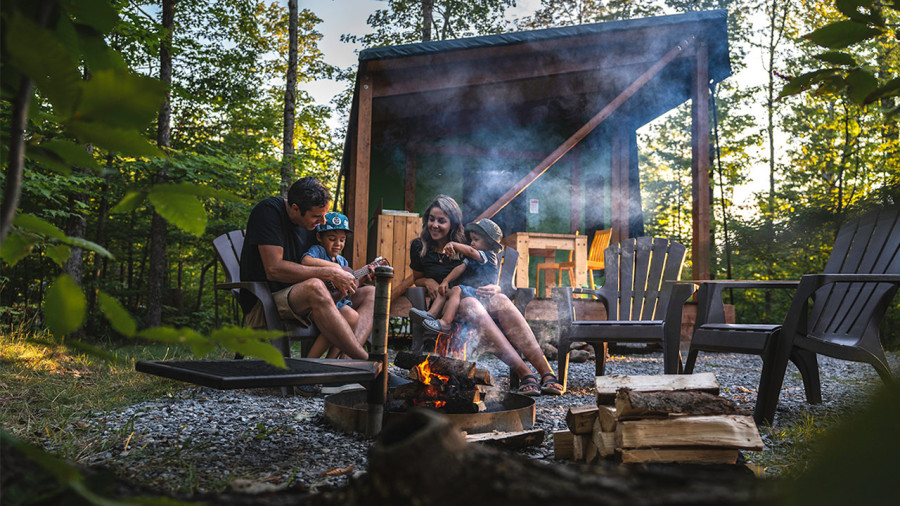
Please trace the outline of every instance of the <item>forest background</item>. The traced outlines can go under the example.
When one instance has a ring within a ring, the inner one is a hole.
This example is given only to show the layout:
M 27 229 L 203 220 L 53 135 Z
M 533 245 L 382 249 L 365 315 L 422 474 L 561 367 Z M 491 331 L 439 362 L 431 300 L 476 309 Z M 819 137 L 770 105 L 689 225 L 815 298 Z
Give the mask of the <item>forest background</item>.
M 191 344 L 198 353 L 219 344 L 269 358 L 273 349 L 247 344 L 249 334 L 234 327 L 215 328 L 217 309 L 230 321 L 233 309 L 222 296 L 215 307 L 213 237 L 244 226 L 251 206 L 261 198 L 278 194 L 295 178 L 312 174 L 335 190 L 355 68 L 331 66 L 320 49 L 322 20 L 300 3 L 251 0 L 5 0 L 2 5 L 2 94 L 0 98 L 4 195 L 0 211 L 0 323 L 5 332 L 24 327 L 40 333 L 46 329 L 72 346 L 91 347 L 133 336 Z M 713 271 L 717 278 L 791 279 L 822 270 L 840 223 L 872 207 L 897 202 L 900 191 L 900 144 L 895 101 L 899 65 L 896 2 L 849 1 L 675 0 L 541 0 L 533 12 L 510 17 L 515 0 L 387 0 L 368 20 L 368 32 L 344 34 L 344 40 L 369 47 L 715 9 L 727 9 L 732 67 L 736 75 L 750 64 L 748 54 L 761 55 L 766 76 L 757 83 L 728 78 L 714 88 L 713 227 L 716 249 Z M 670 237 L 691 247 L 689 102 L 640 131 L 639 146 L 646 234 Z M 738 313 L 780 322 L 789 300 L 753 292 L 734 302 Z M 344 82 L 344 90 L 328 103 L 317 103 L 306 87 L 321 78 Z M 900 305 L 895 303 L 881 329 L 886 348 L 900 347 Z M 739 208 L 735 194 L 752 175 L 769 183 Z M 840 22 L 854 22 L 866 31 L 843 29 L 831 39 L 816 30 Z M 253 343 L 265 343 L 266 334 L 253 334 Z

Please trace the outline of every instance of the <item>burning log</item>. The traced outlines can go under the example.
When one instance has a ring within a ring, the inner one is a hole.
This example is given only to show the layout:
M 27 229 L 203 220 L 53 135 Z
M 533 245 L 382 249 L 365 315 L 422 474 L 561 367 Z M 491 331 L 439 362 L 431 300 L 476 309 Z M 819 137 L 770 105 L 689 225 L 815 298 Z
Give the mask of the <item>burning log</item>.
M 393 363 L 399 367 L 412 370 L 427 359 L 429 367 L 432 373 L 440 375 L 462 379 L 474 380 L 476 365 L 474 362 L 464 361 L 446 357 L 432 356 L 425 357 L 405 352 L 399 352 Z

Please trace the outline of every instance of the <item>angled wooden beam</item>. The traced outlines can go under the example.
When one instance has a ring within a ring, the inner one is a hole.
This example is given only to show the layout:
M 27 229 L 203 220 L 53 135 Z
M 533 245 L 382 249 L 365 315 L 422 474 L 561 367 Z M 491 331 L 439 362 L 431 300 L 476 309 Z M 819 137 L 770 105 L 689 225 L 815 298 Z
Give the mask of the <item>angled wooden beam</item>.
M 491 218 L 517 196 L 522 192 L 600 124 L 629 99 L 669 63 L 681 54 L 695 40 L 696 36 L 692 35 L 671 49 L 659 60 L 627 87 L 623 91 L 561 145 L 549 155 L 536 167 L 475 219 Z

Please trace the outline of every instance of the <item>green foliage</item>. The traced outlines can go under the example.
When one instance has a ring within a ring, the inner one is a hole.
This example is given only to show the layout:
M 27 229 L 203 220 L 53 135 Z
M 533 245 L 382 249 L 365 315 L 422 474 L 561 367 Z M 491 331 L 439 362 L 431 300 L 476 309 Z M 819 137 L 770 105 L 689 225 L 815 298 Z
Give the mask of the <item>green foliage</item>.
M 54 336 L 60 337 L 70 334 L 80 327 L 85 317 L 86 311 L 86 299 L 81 289 L 71 276 L 64 274 L 57 278 L 48 290 L 43 309 L 47 327 Z
M 831 49 L 845 49 L 853 47 L 862 52 L 861 57 L 838 51 L 829 51 L 815 57 L 834 66 L 829 68 L 810 71 L 792 79 L 782 90 L 781 96 L 788 96 L 814 88 L 820 93 L 839 95 L 844 94 L 856 105 L 880 104 L 890 116 L 896 115 L 900 109 L 892 100 L 885 103 L 886 99 L 900 96 L 896 63 L 891 70 L 880 64 L 897 58 L 889 54 L 896 51 L 897 41 L 897 19 L 900 14 L 900 5 L 888 2 L 874 2 L 870 0 L 836 0 L 834 4 L 841 18 L 833 19 L 803 37 L 818 46 Z M 873 47 L 887 51 L 879 51 L 874 54 L 880 60 L 876 63 L 871 60 Z

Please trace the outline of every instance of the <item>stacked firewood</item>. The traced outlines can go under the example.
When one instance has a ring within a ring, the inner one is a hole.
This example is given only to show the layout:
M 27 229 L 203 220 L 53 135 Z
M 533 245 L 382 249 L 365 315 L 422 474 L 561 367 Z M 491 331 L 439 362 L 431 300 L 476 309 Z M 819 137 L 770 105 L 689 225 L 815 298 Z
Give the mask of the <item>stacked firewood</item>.
M 395 388 L 391 393 L 391 409 L 395 411 L 405 411 L 416 406 L 437 408 L 446 413 L 469 414 L 485 410 L 483 394 L 494 384 L 489 370 L 477 368 L 474 362 L 444 357 L 416 355 L 405 352 L 399 352 L 394 361 L 395 366 L 410 370 L 407 377 L 413 381 Z
M 761 451 L 763 444 L 752 417 L 731 400 L 718 396 L 719 385 L 712 373 L 692 375 L 626 376 L 613 375 L 597 377 L 597 404 L 570 408 L 566 418 L 569 430 L 554 433 L 553 438 L 556 458 L 588 462 L 601 458 L 612 459 L 625 463 L 651 462 L 710 463 L 737 463 L 740 450 Z

